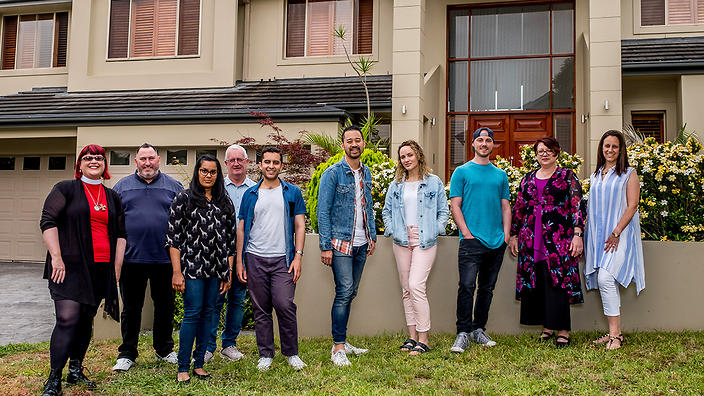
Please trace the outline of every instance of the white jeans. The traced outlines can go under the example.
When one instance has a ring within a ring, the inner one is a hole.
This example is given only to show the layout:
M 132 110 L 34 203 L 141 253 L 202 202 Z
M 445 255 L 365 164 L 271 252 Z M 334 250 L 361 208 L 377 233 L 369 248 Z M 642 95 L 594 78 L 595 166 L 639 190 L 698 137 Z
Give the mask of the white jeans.
M 615 278 L 607 271 L 601 268 L 597 270 L 598 272 L 598 284 L 603 306 L 604 315 L 609 316 L 620 316 L 620 302 L 619 285 Z

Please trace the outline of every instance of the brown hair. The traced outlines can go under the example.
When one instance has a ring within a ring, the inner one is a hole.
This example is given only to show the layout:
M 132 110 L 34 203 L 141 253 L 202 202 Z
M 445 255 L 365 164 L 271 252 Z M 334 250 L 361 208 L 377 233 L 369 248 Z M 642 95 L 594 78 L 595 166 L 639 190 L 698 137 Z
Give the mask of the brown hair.
M 543 137 L 539 139 L 532 145 L 537 157 L 537 148 L 540 143 L 544 144 L 546 147 L 554 153 L 556 157 L 559 156 L 561 149 L 558 141 L 554 137 L 549 136 Z
M 431 170 L 427 166 L 424 152 L 420 145 L 414 140 L 407 140 L 400 144 L 397 152 L 399 157 L 397 162 L 396 169 L 396 173 L 395 180 L 400 183 L 403 179 L 403 178 L 408 176 L 408 171 L 404 167 L 400 159 L 400 149 L 407 146 L 411 148 L 415 154 L 418 160 L 419 177 L 424 178 L 430 174 Z
M 617 138 L 619 142 L 619 152 L 615 167 L 615 171 L 619 176 L 626 172 L 626 171 L 629 166 L 625 141 L 623 134 L 619 131 L 615 130 L 609 130 L 603 134 L 599 142 L 597 154 L 597 161 L 596 168 L 594 172 L 595 175 L 605 166 L 606 162 L 603 152 L 603 147 L 605 139 L 610 136 L 613 136 Z

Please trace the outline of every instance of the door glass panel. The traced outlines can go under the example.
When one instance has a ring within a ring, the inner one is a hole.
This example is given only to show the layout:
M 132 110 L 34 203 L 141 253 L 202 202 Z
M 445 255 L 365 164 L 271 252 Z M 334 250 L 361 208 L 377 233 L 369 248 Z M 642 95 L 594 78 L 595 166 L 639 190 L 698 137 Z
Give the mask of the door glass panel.
M 450 168 L 452 169 L 463 164 L 466 160 L 465 153 L 467 122 L 467 116 L 450 116 L 448 124 L 449 124 L 450 139 L 449 149 L 450 153 Z
M 471 84 L 472 88 L 470 101 L 471 111 L 541 110 L 549 108 L 549 58 L 522 59 L 479 61 L 471 62 Z
M 564 58 L 553 58 L 552 80 L 553 98 L 553 108 L 558 109 L 569 109 L 574 108 L 574 57 L 566 57 Z
M 450 84 L 448 90 L 448 111 L 452 112 L 467 111 L 467 104 L 468 96 L 467 92 L 468 88 L 467 80 L 468 76 L 468 62 L 464 61 L 460 61 L 456 62 L 451 62 L 449 65 Z
M 50 156 L 49 159 L 48 166 L 48 170 L 65 170 L 66 168 L 66 157 L 64 156 Z
M 471 17 L 471 57 L 477 57 L 517 56 L 524 55 L 550 54 L 550 17 L 548 5 L 535 5 L 535 6 L 488 8 L 473 9 Z
M 113 150 L 110 154 L 110 165 L 116 166 L 119 165 L 130 165 L 130 152 L 128 151 L 117 151 Z
M 14 170 L 15 168 L 15 157 L 0 157 L 0 170 Z
M 187 165 L 187 150 L 167 150 L 167 165 Z
M 554 54 L 557 54 L 574 53 L 574 37 L 573 39 L 574 28 L 573 24 L 574 16 L 573 4 L 569 3 L 558 3 L 553 5 L 552 28 L 552 50 Z
M 215 149 L 204 149 L 200 150 L 196 150 L 196 159 L 200 158 L 203 155 L 209 154 L 210 155 L 217 158 L 217 150 Z
M 467 9 L 458 9 L 456 10 L 451 10 L 449 18 L 450 29 L 449 40 L 449 58 L 468 58 L 468 38 L 469 18 Z
M 40 157 L 24 157 L 23 160 L 23 170 L 40 170 Z
M 571 114 L 553 114 L 553 132 L 554 136 L 558 141 L 562 150 L 569 153 L 572 153 L 572 119 L 573 115 Z

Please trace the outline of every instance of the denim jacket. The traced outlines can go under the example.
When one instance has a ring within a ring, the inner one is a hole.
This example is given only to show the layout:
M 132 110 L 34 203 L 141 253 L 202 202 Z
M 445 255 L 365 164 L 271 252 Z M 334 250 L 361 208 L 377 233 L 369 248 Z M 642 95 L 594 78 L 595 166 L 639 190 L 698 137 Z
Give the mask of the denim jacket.
M 437 235 L 444 235 L 449 216 L 447 198 L 443 184 L 439 177 L 431 174 L 420 181 L 417 196 L 419 239 L 420 249 L 427 249 L 437 244 Z M 392 181 L 388 188 L 383 212 L 383 217 L 386 237 L 393 235 L 394 243 L 401 246 L 408 246 L 409 242 L 405 217 L 405 212 L 403 198 L 405 179 L 401 182 Z
M 317 216 L 318 220 L 319 244 L 321 251 L 332 250 L 332 238 L 348 241 L 352 240 L 354 228 L 355 194 L 355 176 L 343 155 L 342 160 L 326 169 L 321 177 L 318 195 Z M 361 163 L 363 171 L 367 218 L 367 225 L 370 238 L 376 242 L 376 229 L 371 190 L 372 186 L 370 169 L 365 165 Z
M 290 184 L 280 179 L 284 201 L 284 211 L 285 221 L 283 222 L 286 239 L 286 246 L 287 268 L 290 264 L 295 256 L 295 250 L 294 233 L 295 229 L 294 222 L 295 216 L 301 214 L 306 214 L 305 204 L 300 190 L 296 185 Z M 239 219 L 244 221 L 243 250 L 246 251 L 247 246 L 254 218 L 254 211 L 258 196 L 259 189 L 263 180 L 263 178 L 257 184 L 247 189 L 243 196 L 240 206 Z M 245 257 L 243 254 L 243 261 Z

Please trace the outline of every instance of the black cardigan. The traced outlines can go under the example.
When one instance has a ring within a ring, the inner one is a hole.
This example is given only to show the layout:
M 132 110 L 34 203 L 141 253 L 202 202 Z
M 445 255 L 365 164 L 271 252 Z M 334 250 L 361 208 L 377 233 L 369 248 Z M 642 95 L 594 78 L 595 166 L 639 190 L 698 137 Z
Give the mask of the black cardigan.
M 89 267 L 94 261 L 90 214 L 90 210 L 81 179 L 60 181 L 53 188 L 45 200 L 40 223 L 41 232 L 51 228 L 57 228 L 62 258 L 66 269 L 65 279 L 60 285 L 51 280 L 52 268 L 51 254 L 47 253 L 43 278 L 49 280 L 48 285 L 52 293 L 83 304 L 98 305 L 99 301 L 96 301 Z M 110 246 L 110 278 L 108 290 L 105 290 L 105 312 L 119 322 L 119 306 L 114 264 L 117 239 L 126 237 L 123 205 L 118 194 L 109 188 L 105 187 L 108 212 L 108 234 Z

